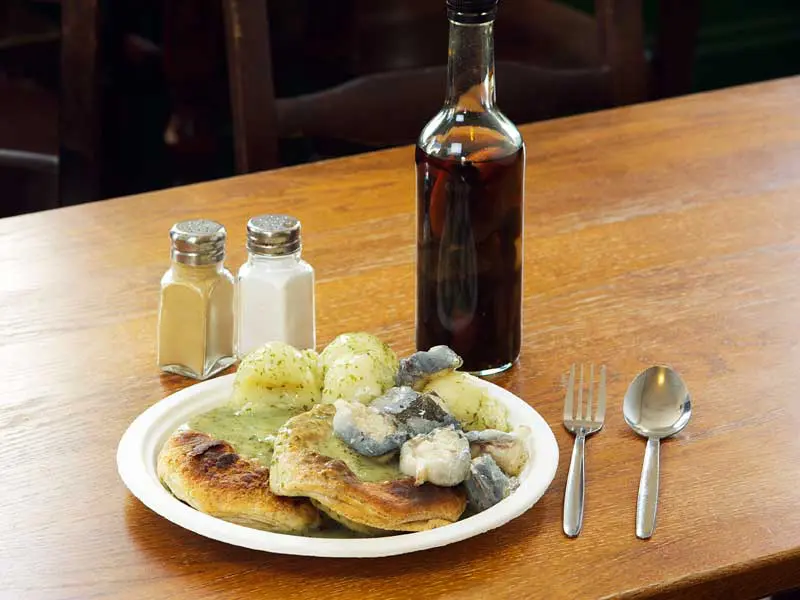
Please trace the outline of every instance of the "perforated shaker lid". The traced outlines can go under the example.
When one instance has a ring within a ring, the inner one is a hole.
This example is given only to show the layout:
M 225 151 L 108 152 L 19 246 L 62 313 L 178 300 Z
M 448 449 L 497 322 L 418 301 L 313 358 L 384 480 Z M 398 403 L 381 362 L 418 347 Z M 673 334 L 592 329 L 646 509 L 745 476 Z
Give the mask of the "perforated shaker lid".
M 217 222 L 205 219 L 196 219 L 177 222 L 170 230 L 170 237 L 172 245 L 171 254 L 174 261 L 190 265 L 205 265 L 217 263 L 225 258 L 225 246 L 227 235 L 224 226 Z
M 279 256 L 291 254 L 301 249 L 301 226 L 299 220 L 289 215 L 262 215 L 249 219 L 247 226 L 247 250 L 253 254 Z

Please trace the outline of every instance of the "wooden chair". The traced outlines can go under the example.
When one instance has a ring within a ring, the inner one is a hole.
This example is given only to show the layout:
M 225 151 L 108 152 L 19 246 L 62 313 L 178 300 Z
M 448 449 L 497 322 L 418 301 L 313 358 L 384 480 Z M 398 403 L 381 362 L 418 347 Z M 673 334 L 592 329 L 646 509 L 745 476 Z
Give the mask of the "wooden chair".
M 0 84 L 0 105 L 3 109 L 4 126 L 0 125 L 0 177 L 11 186 L 13 199 L 1 208 L 6 215 L 96 200 L 100 197 L 101 156 L 100 147 L 100 126 L 101 110 L 99 98 L 100 14 L 99 0 L 71 0 L 61 4 L 61 30 L 52 30 L 25 16 L 25 3 L 19 0 L 4 4 L 0 26 L 4 21 L 13 38 L 0 45 L 2 64 L 0 70 L 7 74 Z M 25 58 L 40 50 L 53 56 L 54 73 L 35 73 L 33 78 L 51 81 L 31 81 L 31 73 L 24 72 L 30 62 Z M 59 56 L 60 44 L 60 66 L 54 58 Z
M 0 78 L 0 169 L 0 217 L 58 207 L 58 158 L 57 153 L 58 103 L 57 96 L 30 80 Z
M 654 62 L 653 92 L 656 97 L 663 98 L 685 94 L 691 91 L 695 45 L 700 23 L 700 0 L 661 0 L 659 4 L 659 32 L 656 42 Z
M 14 150 L 0 149 L 0 184 L 3 190 L 2 199 L 0 199 L 0 217 L 11 216 L 51 208 L 58 207 L 58 157 L 52 154 L 33 153 Z
M 348 64 L 356 78 L 328 89 L 291 98 L 276 98 L 272 77 L 274 63 L 270 45 L 267 6 L 264 0 L 223 0 L 227 46 L 228 68 L 237 171 L 245 172 L 276 167 L 278 139 L 300 135 L 339 139 L 376 147 L 413 142 L 424 124 L 442 104 L 445 84 L 446 22 L 442 6 L 425 11 L 431 2 L 357 2 L 346 27 L 331 27 L 351 39 L 317 41 L 324 55 L 334 49 L 331 62 Z M 499 105 L 512 120 L 520 123 L 610 106 L 646 100 L 649 76 L 645 60 L 641 0 L 597 0 L 595 18 L 547 0 L 505 0 L 497 25 L 497 76 Z M 377 105 L 381 114 L 393 113 L 391 121 L 376 117 Z M 390 40 L 406 42 L 395 48 Z M 360 47 L 353 47 L 353 39 L 359 40 Z M 434 40 L 438 43 L 425 45 L 425 40 Z M 377 52 L 381 47 L 395 52 Z M 538 40 L 537 47 L 528 40 Z
M 101 195 L 102 158 L 100 133 L 102 118 L 101 87 L 100 77 L 101 37 L 102 27 L 101 0 L 68 0 L 61 3 L 61 82 L 60 107 L 60 205 L 71 205 L 99 199 Z
M 56 26 L 17 1 L 6 1 L 0 9 L 0 190 L 0 217 L 58 206 L 57 163 L 58 135 L 58 113 L 57 70 L 58 32 Z

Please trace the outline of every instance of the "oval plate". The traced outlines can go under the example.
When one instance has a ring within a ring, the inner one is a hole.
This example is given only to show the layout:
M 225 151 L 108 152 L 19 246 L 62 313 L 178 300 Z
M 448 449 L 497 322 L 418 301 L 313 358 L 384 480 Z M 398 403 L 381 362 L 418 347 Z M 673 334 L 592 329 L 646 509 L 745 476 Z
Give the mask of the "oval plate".
M 157 454 L 168 437 L 193 416 L 226 402 L 230 397 L 235 374 L 231 374 L 191 386 L 167 397 L 144 411 L 127 429 L 118 445 L 117 462 L 119 474 L 131 493 L 157 514 L 184 528 L 209 538 L 246 548 L 286 554 L 327 557 L 376 557 L 402 554 L 442 546 L 472 537 L 502 525 L 524 513 L 540 499 L 554 478 L 558 462 L 558 447 L 552 431 L 545 421 L 534 409 L 512 393 L 489 382 L 473 378 L 477 384 L 487 388 L 491 395 L 508 408 L 510 426 L 527 425 L 531 430 L 528 445 L 530 459 L 520 477 L 520 486 L 513 494 L 488 510 L 455 523 L 427 531 L 401 534 L 378 538 L 342 539 L 308 537 L 267 532 L 227 522 L 200 512 L 178 500 L 161 484 L 156 471 Z

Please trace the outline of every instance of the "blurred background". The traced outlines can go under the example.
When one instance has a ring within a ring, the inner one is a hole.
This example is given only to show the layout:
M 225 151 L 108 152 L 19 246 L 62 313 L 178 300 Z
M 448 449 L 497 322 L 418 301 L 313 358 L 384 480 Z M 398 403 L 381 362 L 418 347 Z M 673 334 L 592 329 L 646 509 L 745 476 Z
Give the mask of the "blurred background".
M 118 0 L 0 0 L 0 217 L 36 211 L 414 142 L 418 132 L 443 102 L 448 25 L 442 0 Z M 499 106 L 518 124 L 800 73 L 800 1 L 784 0 L 502 0 L 495 31 Z

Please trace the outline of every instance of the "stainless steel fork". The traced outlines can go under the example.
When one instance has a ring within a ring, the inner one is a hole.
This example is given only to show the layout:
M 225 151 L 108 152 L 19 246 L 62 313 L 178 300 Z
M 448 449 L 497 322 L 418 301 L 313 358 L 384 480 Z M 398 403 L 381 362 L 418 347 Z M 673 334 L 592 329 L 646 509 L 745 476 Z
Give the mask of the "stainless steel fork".
M 585 480 L 584 457 L 585 438 L 601 429 L 603 425 L 606 401 L 606 369 L 604 365 L 600 366 L 596 408 L 593 416 L 593 409 L 595 381 L 595 364 L 589 365 L 588 397 L 585 409 L 583 405 L 584 387 L 584 365 L 580 364 L 580 370 L 577 399 L 577 404 L 573 411 L 576 365 L 572 364 L 570 371 L 564 405 L 564 425 L 567 430 L 575 435 L 575 439 L 565 492 L 563 516 L 563 531 L 569 537 L 577 537 L 581 530 L 583 521 Z

